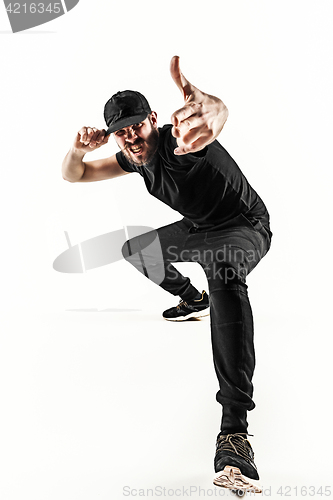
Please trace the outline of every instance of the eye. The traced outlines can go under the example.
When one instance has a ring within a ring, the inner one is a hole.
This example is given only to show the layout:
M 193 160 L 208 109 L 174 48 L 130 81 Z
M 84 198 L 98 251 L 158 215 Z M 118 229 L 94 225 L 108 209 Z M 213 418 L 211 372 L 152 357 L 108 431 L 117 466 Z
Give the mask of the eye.
M 138 129 L 142 127 L 143 125 L 142 121 L 141 123 L 138 123 L 133 125 L 133 129 Z
M 116 137 L 117 136 L 121 136 L 124 135 L 125 131 L 123 130 L 119 130 L 115 132 Z

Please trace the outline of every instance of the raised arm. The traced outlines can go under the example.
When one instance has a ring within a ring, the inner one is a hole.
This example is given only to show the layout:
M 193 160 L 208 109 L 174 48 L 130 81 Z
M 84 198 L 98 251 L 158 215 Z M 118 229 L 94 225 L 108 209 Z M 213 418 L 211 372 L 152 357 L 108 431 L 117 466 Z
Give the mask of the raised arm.
M 177 140 L 178 147 L 173 151 L 177 155 L 182 155 L 191 152 L 196 152 L 201 150 L 206 146 L 215 140 L 220 133 L 228 117 L 228 109 L 220 99 L 214 96 L 209 95 L 199 90 L 185 78 L 180 69 L 179 60 L 179 56 L 174 56 L 171 61 L 170 69 L 171 75 L 176 84 L 183 94 L 185 105 L 180 109 L 174 112 L 171 118 L 173 126 L 172 133 Z
M 62 175 L 64 179 L 70 182 L 90 182 L 104 180 L 127 174 L 120 166 L 115 155 L 108 158 L 86 162 L 83 160 L 87 152 L 94 151 L 108 142 L 109 136 L 105 136 L 105 130 L 99 130 L 95 128 L 86 127 L 82 127 L 78 133 L 69 152 L 67 154 L 62 165 Z

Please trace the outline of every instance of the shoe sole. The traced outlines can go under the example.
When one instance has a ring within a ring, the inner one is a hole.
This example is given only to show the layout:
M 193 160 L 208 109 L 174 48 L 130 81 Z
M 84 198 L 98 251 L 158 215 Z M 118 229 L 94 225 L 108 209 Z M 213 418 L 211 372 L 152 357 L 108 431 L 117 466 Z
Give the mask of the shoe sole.
M 216 486 L 223 487 L 232 490 L 240 496 L 239 492 L 245 493 L 247 492 L 262 493 L 262 488 L 257 480 L 251 479 L 242 474 L 239 468 L 231 466 L 225 466 L 224 470 L 217 473 L 213 481 Z
M 198 318 L 202 317 L 209 316 L 210 312 L 210 308 L 209 307 L 205 309 L 204 310 L 191 313 L 185 316 L 173 318 L 166 318 L 163 316 L 164 319 L 168 321 L 185 321 L 191 318 Z

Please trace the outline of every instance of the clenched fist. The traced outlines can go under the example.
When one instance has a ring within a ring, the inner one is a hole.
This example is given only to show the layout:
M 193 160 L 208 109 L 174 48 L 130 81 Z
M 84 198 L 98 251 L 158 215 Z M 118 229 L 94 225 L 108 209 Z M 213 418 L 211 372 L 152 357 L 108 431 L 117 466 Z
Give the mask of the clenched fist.
M 87 127 L 82 127 L 78 133 L 73 144 L 73 148 L 75 151 L 79 151 L 83 153 L 94 151 L 108 142 L 109 136 L 105 136 L 106 131 L 104 129 L 100 130 L 95 128 Z

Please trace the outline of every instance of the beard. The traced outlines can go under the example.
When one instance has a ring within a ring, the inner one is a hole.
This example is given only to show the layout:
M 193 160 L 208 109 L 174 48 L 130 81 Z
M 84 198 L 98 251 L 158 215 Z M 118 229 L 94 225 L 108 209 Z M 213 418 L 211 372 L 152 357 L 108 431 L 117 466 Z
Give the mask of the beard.
M 134 143 L 126 144 L 122 151 L 127 160 L 132 164 L 138 166 L 146 166 L 150 163 L 154 156 L 157 150 L 158 145 L 159 133 L 158 129 L 152 128 L 152 129 L 149 135 L 146 140 L 139 138 Z M 141 158 L 137 157 L 137 158 L 132 155 L 129 151 L 130 147 L 137 146 L 141 146 L 145 146 L 145 151 Z

